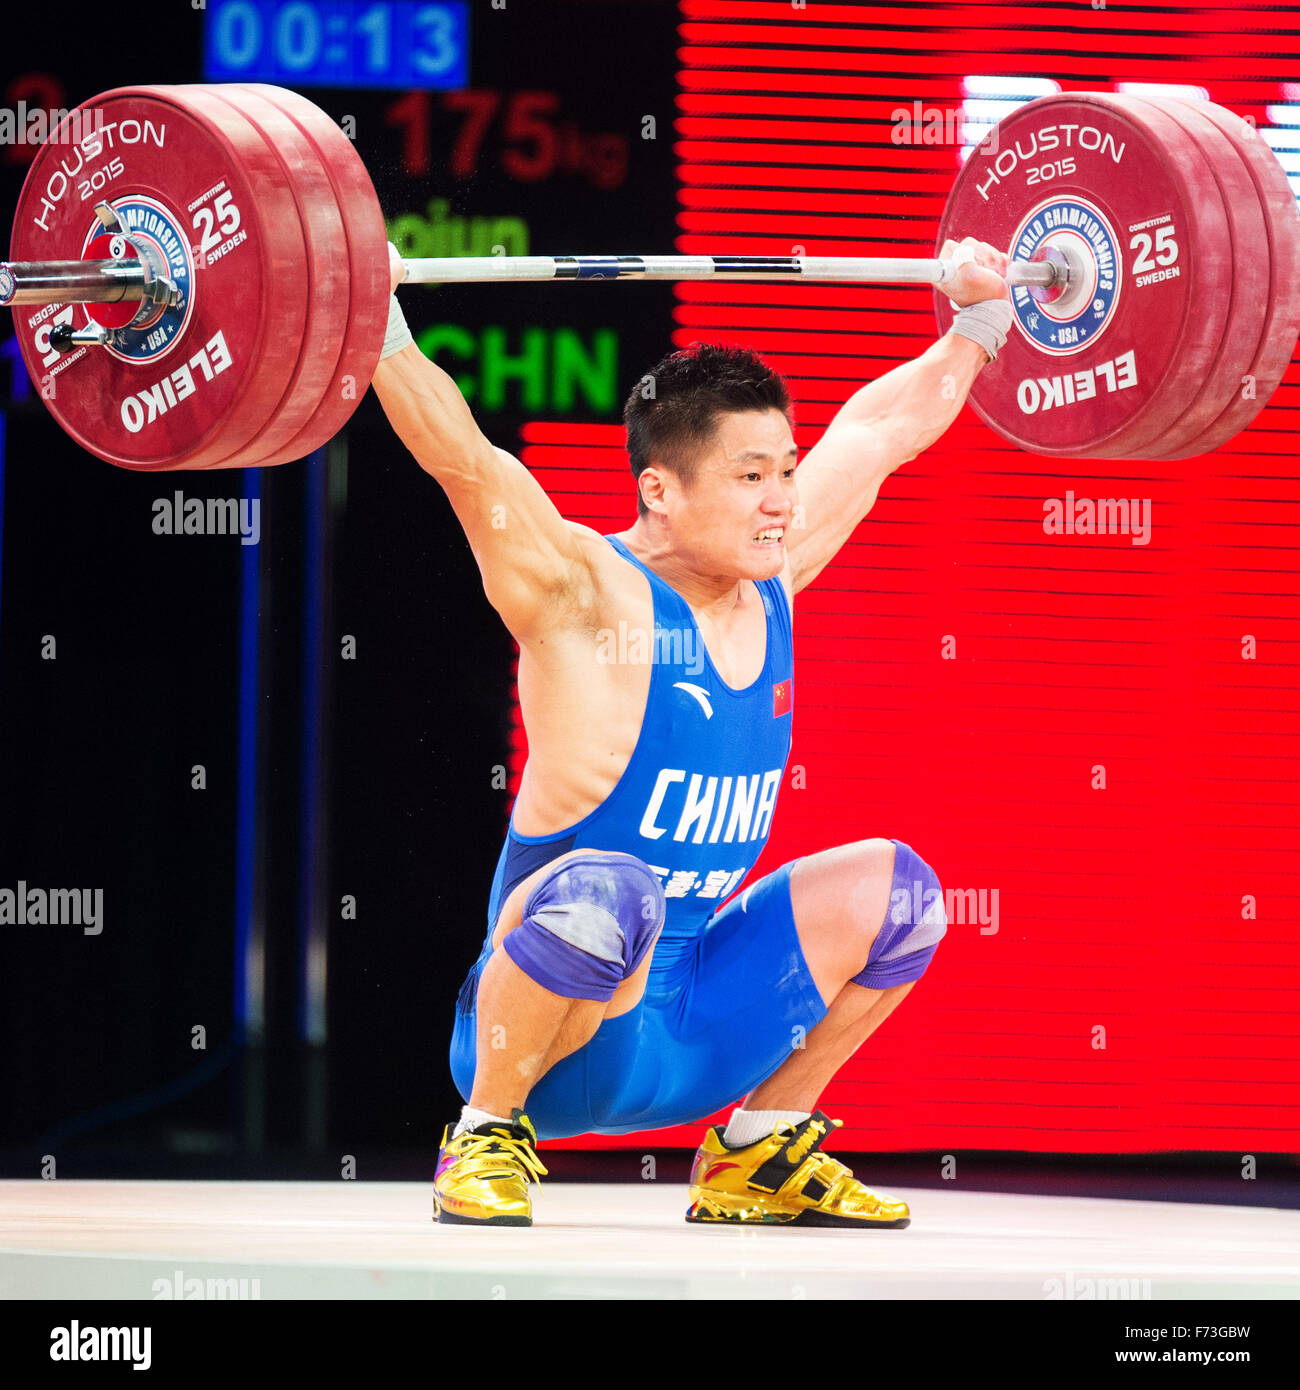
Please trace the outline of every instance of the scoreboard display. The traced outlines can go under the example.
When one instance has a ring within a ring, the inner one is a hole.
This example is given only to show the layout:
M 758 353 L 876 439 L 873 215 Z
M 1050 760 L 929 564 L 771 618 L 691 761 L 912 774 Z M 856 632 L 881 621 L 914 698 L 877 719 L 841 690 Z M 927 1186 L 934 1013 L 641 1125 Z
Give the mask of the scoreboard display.
M 468 72 L 469 30 L 467 0 L 431 0 L 415 4 L 394 0 L 332 0 L 328 3 L 308 3 L 304 0 L 209 0 L 205 52 L 205 76 L 210 81 L 233 82 L 256 80 L 292 86 L 449 89 L 465 86 Z

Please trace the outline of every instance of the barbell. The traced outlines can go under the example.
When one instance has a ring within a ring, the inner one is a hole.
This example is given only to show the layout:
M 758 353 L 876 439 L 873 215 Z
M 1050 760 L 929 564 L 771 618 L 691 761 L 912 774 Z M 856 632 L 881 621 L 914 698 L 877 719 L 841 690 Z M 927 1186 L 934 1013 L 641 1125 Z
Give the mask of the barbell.
M 37 154 L 19 198 L 9 262 L 0 266 L 0 305 L 11 305 L 22 357 L 57 423 L 86 450 L 115 465 L 143 470 L 268 466 L 304 456 L 331 438 L 350 417 L 376 368 L 386 326 L 389 278 L 384 217 L 360 157 L 333 120 L 298 93 L 266 85 L 121 87 L 72 111 Z M 967 234 L 1008 250 L 1013 328 L 1003 352 L 979 376 L 969 400 L 998 435 L 1027 450 L 1055 457 L 1180 458 L 1213 450 L 1247 426 L 1272 395 L 1290 362 L 1300 324 L 1300 213 L 1283 169 L 1250 124 L 1211 103 L 1093 93 L 1046 96 L 1016 109 L 969 155 L 943 211 L 935 246 Z M 717 279 L 920 284 L 933 286 L 938 325 L 946 332 L 955 311 L 942 289 L 956 271 L 955 260 L 881 257 L 582 255 L 407 260 L 409 282 Z

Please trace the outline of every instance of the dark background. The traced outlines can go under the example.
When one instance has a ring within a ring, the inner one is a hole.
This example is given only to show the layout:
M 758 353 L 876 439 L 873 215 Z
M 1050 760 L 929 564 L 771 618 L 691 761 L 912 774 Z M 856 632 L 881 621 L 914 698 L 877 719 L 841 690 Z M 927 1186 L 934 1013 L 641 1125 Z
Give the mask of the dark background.
M 499 769 L 508 759 L 512 642 L 487 605 L 470 551 L 440 488 L 410 460 L 370 395 L 327 456 L 257 472 L 131 474 L 84 454 L 54 426 L 11 353 L 0 366 L 5 427 L 0 635 L 0 884 L 103 888 L 104 932 L 91 938 L 74 926 L 0 927 L 0 1173 L 27 1177 L 52 1153 L 62 1174 L 337 1171 L 341 1153 L 356 1155 L 361 1178 L 399 1149 L 422 1165 L 460 1105 L 445 1065 L 454 998 L 483 938 L 486 900 L 509 809 Z M 489 128 L 467 177 L 449 172 L 449 149 L 465 118 L 432 92 L 413 117 L 404 92 L 299 88 L 334 117 L 354 116 L 357 141 L 389 221 L 446 197 L 452 214 L 523 217 L 535 252 L 652 249 L 670 245 L 674 212 L 671 142 L 640 139 L 644 114 L 670 126 L 675 8 L 666 4 L 512 3 L 503 11 L 472 5 L 470 85 L 487 90 L 557 93 L 555 119 L 623 145 L 626 164 L 557 154 L 549 171 L 511 179 L 502 121 Z M 131 42 L 107 64 L 93 6 L 26 16 L 27 43 L 6 45 L 0 102 L 72 106 L 111 86 L 202 81 L 202 14 L 185 5 L 150 3 L 134 12 Z M 635 286 L 624 301 L 544 286 L 407 289 L 402 299 L 413 330 L 435 323 L 502 326 L 515 353 L 527 328 L 616 329 L 620 396 L 666 349 L 667 289 Z M 180 487 L 187 497 L 237 497 L 260 488 L 263 538 L 154 535 L 152 502 Z M 494 443 L 515 449 L 519 423 L 549 414 L 508 381 L 503 409 L 479 417 Z M 0 150 L 0 200 L 10 221 L 30 151 Z M 253 940 L 248 991 L 236 962 L 237 921 Z M 615 421 L 579 396 L 565 418 Z M 205 765 L 207 789 L 191 789 L 192 765 Z M 355 637 L 356 660 L 341 659 L 343 635 Z M 236 1020 L 236 996 L 249 999 L 246 1027 Z M 41 658 L 45 635 L 56 638 L 56 660 Z M 355 920 L 342 917 L 344 894 L 356 898 Z M 266 964 L 258 1008 L 258 954 Z

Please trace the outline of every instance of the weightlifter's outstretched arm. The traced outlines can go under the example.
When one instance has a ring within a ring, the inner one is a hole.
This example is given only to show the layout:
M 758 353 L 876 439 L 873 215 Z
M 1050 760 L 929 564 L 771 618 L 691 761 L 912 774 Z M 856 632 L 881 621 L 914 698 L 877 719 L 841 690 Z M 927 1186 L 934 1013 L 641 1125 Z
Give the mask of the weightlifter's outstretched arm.
M 392 425 L 421 467 L 441 484 L 465 532 L 482 576 L 486 597 L 521 644 L 546 631 L 588 598 L 592 580 L 577 537 L 528 470 L 507 451 L 494 447 L 482 433 L 453 379 L 410 342 L 382 358 L 373 379 L 374 389 Z M 402 263 L 390 246 L 394 289 L 402 277 Z

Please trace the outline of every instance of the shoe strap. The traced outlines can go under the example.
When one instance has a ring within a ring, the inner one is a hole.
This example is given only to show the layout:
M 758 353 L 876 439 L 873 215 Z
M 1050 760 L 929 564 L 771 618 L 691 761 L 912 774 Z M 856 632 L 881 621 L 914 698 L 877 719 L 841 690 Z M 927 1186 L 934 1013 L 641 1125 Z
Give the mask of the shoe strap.
M 833 1120 L 823 1112 L 817 1110 L 806 1120 L 791 1129 L 780 1148 L 761 1164 L 750 1177 L 747 1184 L 750 1188 L 769 1193 L 775 1193 L 790 1182 L 791 1178 L 803 1167 L 810 1155 L 818 1154 L 822 1143 L 832 1130 L 840 1126 L 843 1121 Z

